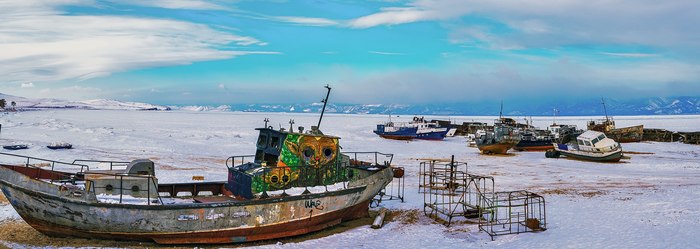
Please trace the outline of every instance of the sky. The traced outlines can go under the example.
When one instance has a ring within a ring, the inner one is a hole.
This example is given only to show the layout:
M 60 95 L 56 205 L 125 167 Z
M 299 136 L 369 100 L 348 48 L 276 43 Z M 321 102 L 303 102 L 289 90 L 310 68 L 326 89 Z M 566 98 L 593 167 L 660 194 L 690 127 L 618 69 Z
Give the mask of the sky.
M 258 0 L 254 1 L 142 0 L 0 0 L 0 92 L 27 97 L 81 100 L 102 98 L 174 105 L 210 105 L 252 103 L 293 103 L 319 101 L 325 94 L 324 84 L 333 87 L 331 101 L 343 103 L 402 104 L 450 103 L 492 100 L 534 101 L 540 99 L 589 99 L 700 95 L 700 0 L 655 1 L 647 0 L 523 0 L 309 1 Z

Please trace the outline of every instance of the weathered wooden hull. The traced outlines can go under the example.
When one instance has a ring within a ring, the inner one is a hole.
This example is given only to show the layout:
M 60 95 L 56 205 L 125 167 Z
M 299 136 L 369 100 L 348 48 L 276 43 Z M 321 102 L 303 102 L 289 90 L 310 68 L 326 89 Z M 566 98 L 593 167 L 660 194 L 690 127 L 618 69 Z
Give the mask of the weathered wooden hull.
M 50 236 L 66 236 L 126 240 L 152 240 L 158 243 L 169 244 L 180 244 L 195 243 L 199 244 L 243 242 L 278 238 L 298 235 L 320 230 L 337 224 L 343 221 L 366 216 L 369 203 L 374 196 L 392 180 L 391 168 L 382 169 L 364 178 L 349 182 L 346 189 L 321 193 L 232 202 L 175 204 L 169 205 L 137 205 L 98 203 L 91 200 L 88 193 L 77 195 L 72 192 L 68 194 L 56 185 L 36 180 L 5 167 L 0 166 L 0 187 L 15 209 L 25 221 L 37 230 Z
M 643 139 L 644 129 L 642 124 L 637 126 L 627 127 L 624 128 L 612 129 L 608 132 L 606 132 L 606 136 L 618 142 L 622 143 L 641 142 Z

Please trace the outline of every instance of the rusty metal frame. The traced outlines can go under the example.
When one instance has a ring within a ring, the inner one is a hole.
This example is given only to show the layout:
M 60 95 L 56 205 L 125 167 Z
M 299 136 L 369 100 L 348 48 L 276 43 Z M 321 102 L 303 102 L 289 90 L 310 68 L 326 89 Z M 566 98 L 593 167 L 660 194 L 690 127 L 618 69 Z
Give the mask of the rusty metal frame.
M 470 193 L 469 186 L 478 186 L 476 182 L 472 183 L 470 176 L 467 172 L 468 168 L 467 163 L 454 161 L 454 156 L 450 163 L 439 163 L 435 160 L 421 162 L 419 192 L 422 191 L 424 198 L 424 206 L 423 208 L 425 215 L 435 219 L 444 221 L 446 226 L 451 226 L 453 218 L 460 217 L 470 217 L 479 213 L 476 203 L 471 203 Z
M 518 191 L 496 192 L 485 208 L 481 210 L 480 214 L 479 229 L 489 234 L 493 240 L 495 236 L 533 232 L 547 231 L 545 200 L 543 196 L 528 191 L 520 190 Z

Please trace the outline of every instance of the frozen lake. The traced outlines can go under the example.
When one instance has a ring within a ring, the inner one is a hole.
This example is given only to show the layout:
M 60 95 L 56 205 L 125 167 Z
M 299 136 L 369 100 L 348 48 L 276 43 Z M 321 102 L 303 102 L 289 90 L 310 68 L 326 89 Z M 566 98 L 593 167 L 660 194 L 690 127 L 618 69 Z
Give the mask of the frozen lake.
M 444 141 L 396 141 L 382 139 L 372 133 L 376 124 L 387 121 L 388 117 L 380 115 L 348 115 L 326 114 L 320 129 L 326 134 L 340 136 L 342 151 L 377 151 L 394 154 L 394 165 L 406 167 L 406 203 L 388 201 L 381 204 L 395 211 L 421 210 L 419 217 L 415 222 L 402 222 L 401 216 L 378 231 L 363 225 L 345 232 L 310 240 L 263 247 L 314 248 L 322 247 L 341 248 L 380 248 L 389 247 L 412 248 L 484 247 L 513 248 L 691 248 L 700 243 L 700 186 L 700 146 L 675 143 L 661 143 L 651 142 L 623 144 L 623 151 L 644 152 L 640 154 L 628 154 L 631 158 L 617 164 L 605 164 L 545 158 L 543 152 L 514 152 L 509 156 L 481 156 L 477 149 L 468 147 L 463 137 L 448 138 Z M 207 181 L 226 180 L 225 160 L 228 156 L 253 154 L 257 133 L 253 128 L 264 127 L 263 119 L 270 118 L 270 126 L 289 128 L 289 120 L 294 118 L 295 126 L 304 126 L 307 130 L 318 121 L 318 114 L 200 112 L 49 110 L 2 114 L 0 140 L 1 144 L 20 143 L 28 144 L 31 148 L 16 152 L 20 154 L 70 162 L 76 159 L 100 159 L 126 161 L 141 158 L 149 158 L 155 161 L 160 182 L 190 181 L 194 175 L 203 175 Z M 544 232 L 501 236 L 493 240 L 472 224 L 458 224 L 447 228 L 422 215 L 423 195 L 418 193 L 418 158 L 447 158 L 454 154 L 457 161 L 468 162 L 470 173 L 495 176 L 496 191 L 525 189 L 543 194 L 547 202 L 548 230 Z M 642 124 L 646 127 L 682 131 L 700 130 L 700 116 L 630 116 L 615 118 L 618 127 Z M 572 124 L 584 129 L 587 121 L 602 117 L 557 117 L 557 123 Z M 459 122 L 475 121 L 492 123 L 495 117 L 434 117 Z M 7 204 L 0 202 L 0 222 L 19 218 Z M 63 141 L 74 144 L 73 150 L 55 151 L 44 148 L 48 143 Z M 552 123 L 553 117 L 533 117 L 534 125 L 543 127 Z M 409 121 L 411 116 L 391 117 L 395 121 Z M 0 238 L 3 243 L 13 243 L 7 238 Z M 524 117 L 512 117 L 522 122 Z

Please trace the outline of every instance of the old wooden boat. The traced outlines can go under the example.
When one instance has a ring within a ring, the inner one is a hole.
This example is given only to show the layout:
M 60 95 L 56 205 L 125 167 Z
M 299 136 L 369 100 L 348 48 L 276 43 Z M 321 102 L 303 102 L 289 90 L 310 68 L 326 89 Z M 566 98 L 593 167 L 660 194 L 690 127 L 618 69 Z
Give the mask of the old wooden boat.
M 126 162 L 79 160 L 67 162 L 4 153 L 0 154 L 0 188 L 11 204 L 23 219 L 36 230 L 50 236 L 69 236 L 104 239 L 153 241 L 164 244 L 201 244 L 246 242 L 294 236 L 320 230 L 349 220 L 367 216 L 370 202 L 392 179 L 391 155 L 374 152 L 341 153 L 338 137 L 325 135 L 315 126 L 308 132 L 277 130 L 266 127 L 259 129 L 255 155 L 229 157 L 226 163 L 228 180 L 219 182 L 159 183 L 153 161 L 143 159 Z
M 602 132 L 606 134 L 606 136 L 611 138 L 620 143 L 641 142 L 643 139 L 644 130 L 643 125 L 639 125 L 635 126 L 620 128 L 616 128 L 614 119 L 608 116 L 604 101 L 602 101 L 603 106 L 605 111 L 605 120 L 593 120 L 589 121 L 587 125 L 587 129 L 590 130 Z
M 545 155 L 548 158 L 558 158 L 562 156 L 573 159 L 600 162 L 618 162 L 623 156 L 622 148 L 620 144 L 611 139 L 606 137 L 604 133 L 595 131 L 587 131 L 576 138 L 577 143 L 569 145 L 567 144 L 555 144 L 554 149 L 546 152 Z

